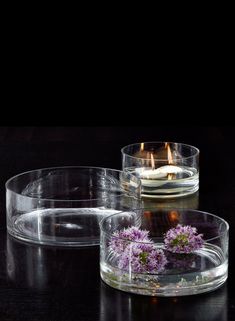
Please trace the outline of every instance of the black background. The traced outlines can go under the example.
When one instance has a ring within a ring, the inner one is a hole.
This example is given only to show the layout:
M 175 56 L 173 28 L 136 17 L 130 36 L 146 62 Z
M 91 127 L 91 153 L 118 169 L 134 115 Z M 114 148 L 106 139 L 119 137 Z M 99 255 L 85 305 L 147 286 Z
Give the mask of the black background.
M 180 125 L 151 126 L 134 126 L 129 119 L 129 126 L 111 126 L 43 127 L 0 127 L 0 268 L 0 320 L 53 320 L 110 321 L 121 320 L 125 321 L 152 320 L 215 320 L 222 321 L 235 319 L 235 299 L 233 285 L 235 281 L 233 273 L 235 266 L 234 256 L 235 208 L 235 127 L 231 125 L 224 126 L 188 125 L 190 121 Z M 5 181 L 12 176 L 23 171 L 44 167 L 66 165 L 89 165 L 114 168 L 121 168 L 121 159 L 120 148 L 128 144 L 142 141 L 170 141 L 181 142 L 197 146 L 200 150 L 200 180 L 199 209 L 211 212 L 226 219 L 230 225 L 230 255 L 229 278 L 226 284 L 221 288 L 211 293 L 189 297 L 173 298 L 155 298 L 132 295 L 111 289 L 100 280 L 98 262 L 99 256 L 98 249 L 94 248 L 87 250 L 66 250 L 22 244 L 7 237 L 5 223 Z

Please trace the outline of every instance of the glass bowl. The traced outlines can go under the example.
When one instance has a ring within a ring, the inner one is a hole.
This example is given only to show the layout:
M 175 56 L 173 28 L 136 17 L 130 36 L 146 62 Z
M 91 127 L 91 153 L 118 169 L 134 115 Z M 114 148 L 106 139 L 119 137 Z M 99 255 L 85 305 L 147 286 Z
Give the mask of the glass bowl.
M 195 193 L 199 188 L 199 151 L 196 147 L 180 143 L 166 142 L 145 142 L 143 143 L 137 143 L 126 146 L 121 149 L 122 155 L 122 162 L 123 170 L 127 170 L 141 179 L 142 183 L 142 196 L 150 198 L 175 198 Z
M 13 177 L 7 181 L 6 186 L 7 220 L 7 229 L 9 234 L 21 240 L 40 244 L 68 246 L 86 246 L 99 244 L 100 235 L 99 222 L 104 216 L 112 214 L 122 210 L 127 210 L 138 205 L 140 193 L 140 180 L 131 174 L 116 170 L 96 167 L 63 167 L 39 169 L 23 173 Z
M 222 285 L 227 280 L 228 262 L 228 233 L 229 227 L 227 222 L 221 218 L 209 213 L 193 210 L 173 210 L 139 209 L 126 212 L 118 213 L 103 219 L 100 224 L 101 231 L 100 254 L 100 270 L 102 280 L 110 286 L 117 289 L 132 293 L 154 296 L 180 296 L 197 294 L 214 290 Z

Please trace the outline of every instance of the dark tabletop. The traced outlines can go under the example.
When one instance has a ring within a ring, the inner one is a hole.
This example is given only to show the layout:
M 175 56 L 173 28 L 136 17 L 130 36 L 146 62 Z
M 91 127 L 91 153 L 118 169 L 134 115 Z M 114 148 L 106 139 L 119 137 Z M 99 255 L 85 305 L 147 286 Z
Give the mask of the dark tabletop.
M 37 127 L 0 127 L 0 269 L 0 320 L 37 320 L 56 321 L 62 320 L 101 321 L 181 320 L 194 321 L 235 320 L 235 279 L 234 275 L 235 265 L 234 245 L 235 237 L 235 127 L 196 126 L 190 127 L 179 126 L 175 127 L 75 127 L 68 128 L 58 127 L 47 128 Z M 17 173 L 38 168 L 65 165 L 89 165 L 114 168 L 121 168 L 120 148 L 123 146 L 137 141 L 173 141 L 182 142 L 197 146 L 200 150 L 200 193 L 193 198 L 180 201 L 180 206 L 190 206 L 216 214 L 227 220 L 230 226 L 229 278 L 224 286 L 212 293 L 184 297 L 164 298 L 134 295 L 115 290 L 104 284 L 99 277 L 99 247 L 94 247 L 79 249 L 64 249 L 20 243 L 7 235 L 5 215 L 5 181 Z

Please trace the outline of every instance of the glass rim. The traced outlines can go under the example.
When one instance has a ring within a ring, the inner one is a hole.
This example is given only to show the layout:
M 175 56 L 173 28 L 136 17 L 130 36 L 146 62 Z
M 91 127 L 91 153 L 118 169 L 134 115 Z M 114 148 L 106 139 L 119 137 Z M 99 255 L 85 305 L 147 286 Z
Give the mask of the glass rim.
M 166 144 L 166 143 L 170 144 L 174 144 L 183 146 L 193 148 L 195 152 L 193 155 L 179 158 L 174 158 L 173 156 L 173 160 L 183 160 L 191 158 L 193 158 L 199 155 L 200 151 L 198 148 L 192 145 L 188 144 L 175 142 L 169 141 L 148 141 L 146 142 L 140 142 L 127 145 L 121 148 L 121 153 L 124 155 L 126 155 L 131 158 L 142 160 L 149 160 L 149 158 L 140 157 L 136 157 L 124 151 L 124 150 L 128 148 L 128 147 L 135 146 L 143 144 Z M 154 158 L 154 160 L 163 161 L 167 161 L 168 159 L 166 158 L 162 159 L 158 158 Z
M 225 226 L 226 227 L 224 232 L 220 232 L 217 236 L 207 239 L 204 239 L 204 242 L 208 242 L 216 239 L 228 233 L 229 231 L 229 223 L 224 219 L 214 214 L 207 212 L 199 210 L 187 209 L 179 209 L 175 208 L 170 210 L 180 210 L 181 212 L 185 212 L 189 211 L 195 213 L 199 213 L 214 217 L 215 218 L 222 222 Z M 148 207 L 146 208 L 139 208 L 122 211 L 113 214 L 103 218 L 99 223 L 100 229 L 105 235 L 111 237 L 115 237 L 112 233 L 105 231 L 104 226 L 104 222 L 109 219 L 115 216 L 125 213 L 133 213 L 130 211 L 149 210 L 156 210 L 156 208 L 152 208 Z M 145 244 L 149 244 L 153 245 L 156 243 L 154 242 L 151 243 L 149 242 L 134 241 L 121 237 L 116 237 L 117 239 L 130 242 L 130 243 Z M 162 210 L 166 212 L 169 210 Z
M 9 184 L 15 179 L 21 176 L 35 172 L 50 170 L 54 170 L 79 169 L 88 169 L 101 170 L 105 170 L 120 173 L 124 173 L 132 177 L 137 184 L 138 184 L 136 188 L 140 187 L 141 185 L 141 181 L 139 178 L 127 171 L 109 168 L 92 166 L 54 166 L 56 167 L 51 167 L 39 168 L 32 170 L 23 172 L 15 175 L 11 177 L 6 181 L 5 185 L 6 191 L 10 191 L 10 192 L 20 196 L 27 199 L 34 200 L 60 202 L 81 202 L 79 203 L 86 202 L 91 202 L 101 200 L 105 200 L 109 198 L 109 197 L 96 198 L 88 199 L 79 199 L 75 200 L 50 198 L 37 197 L 33 197 L 25 195 L 22 194 L 15 191 L 11 188 L 9 188 Z M 119 195 L 115 196 L 116 198 L 123 197 L 123 195 L 130 196 L 136 196 L 134 193 L 130 194 L 124 190 L 122 191 L 124 192 Z

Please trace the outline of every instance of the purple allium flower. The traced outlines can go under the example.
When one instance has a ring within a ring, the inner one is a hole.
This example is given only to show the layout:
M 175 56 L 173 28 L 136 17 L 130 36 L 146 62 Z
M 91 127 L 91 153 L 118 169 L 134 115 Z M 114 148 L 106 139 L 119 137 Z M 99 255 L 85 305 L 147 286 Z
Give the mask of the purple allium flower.
M 110 248 L 114 253 L 119 254 L 123 253 L 126 247 L 130 242 L 127 241 L 135 241 L 140 242 L 145 241 L 149 243 L 152 243 L 148 236 L 149 235 L 149 231 L 144 230 L 140 230 L 139 228 L 133 226 L 129 228 L 114 232 L 112 236 L 111 240 L 109 244 Z
M 187 226 L 183 226 L 179 224 L 174 228 L 170 229 L 165 235 L 164 241 L 165 245 L 165 248 L 169 251 L 175 253 L 191 253 L 201 248 L 204 242 L 202 238 L 203 235 L 197 233 L 197 229 L 188 225 Z
M 167 262 L 167 260 L 164 254 L 163 250 L 155 248 L 153 244 L 132 243 L 127 246 L 125 250 L 120 257 L 118 263 L 118 267 L 123 270 L 138 273 L 145 273 L 149 272 L 154 273 L 161 272 L 164 268 Z
M 131 227 L 120 231 L 114 232 L 110 242 L 109 247 L 110 251 L 116 255 L 117 259 L 118 268 L 125 271 L 129 271 L 136 273 L 145 273 L 149 272 L 154 273 L 161 272 L 164 268 L 167 262 L 167 260 L 162 249 L 158 249 L 154 246 L 153 242 L 149 237 L 149 232 L 147 231 L 141 230 L 135 227 Z

